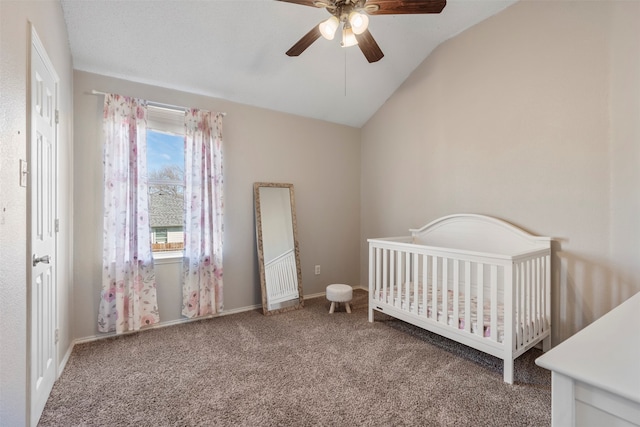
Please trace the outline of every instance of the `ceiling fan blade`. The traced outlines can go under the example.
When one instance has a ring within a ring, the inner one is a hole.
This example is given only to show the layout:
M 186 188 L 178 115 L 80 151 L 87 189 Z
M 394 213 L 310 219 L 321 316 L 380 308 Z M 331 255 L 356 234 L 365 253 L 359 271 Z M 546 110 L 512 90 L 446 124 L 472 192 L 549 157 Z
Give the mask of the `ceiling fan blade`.
M 366 6 L 378 6 L 378 10 L 374 11 L 367 9 L 367 12 L 371 15 L 402 14 L 417 14 L 440 13 L 446 5 L 446 0 L 370 0 L 366 2 Z
M 315 0 L 276 0 L 279 1 L 291 3 L 307 6 L 309 6 L 316 7 L 314 3 L 315 3 Z
M 361 34 L 356 34 L 355 36 L 359 47 L 369 63 L 377 62 L 384 57 L 384 55 L 377 43 L 371 34 L 368 29 Z
M 298 56 L 302 53 L 314 42 L 322 35 L 317 24 L 285 53 L 289 56 Z

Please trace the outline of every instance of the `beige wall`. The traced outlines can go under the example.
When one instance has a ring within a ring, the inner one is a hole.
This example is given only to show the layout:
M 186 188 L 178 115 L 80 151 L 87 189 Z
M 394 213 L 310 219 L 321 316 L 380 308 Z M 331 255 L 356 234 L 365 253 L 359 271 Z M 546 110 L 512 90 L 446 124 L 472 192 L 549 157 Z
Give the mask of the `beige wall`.
M 554 343 L 560 342 L 640 290 L 638 219 L 640 215 L 638 177 L 639 163 L 640 29 L 639 2 L 550 2 L 522 1 L 439 46 L 362 129 L 361 278 L 366 280 L 365 238 L 408 234 L 408 228 L 421 226 L 443 215 L 464 212 L 488 214 L 510 221 L 536 234 L 557 238 L 553 280 L 553 313 Z
M 401 234 L 447 213 L 476 212 L 502 217 L 533 232 L 559 238 L 554 271 L 554 341 L 558 343 L 640 289 L 640 191 L 640 30 L 640 3 L 631 1 L 521 2 L 440 46 L 412 75 L 360 132 L 359 130 L 209 98 L 71 70 L 71 61 L 62 11 L 57 1 L 0 1 L 0 6 L 0 275 L 0 343 L 0 425 L 23 425 L 27 420 L 27 205 L 27 191 L 18 185 L 18 161 L 27 158 L 27 109 L 29 21 L 33 22 L 61 79 L 59 143 L 59 217 L 62 225 L 58 245 L 58 323 L 61 335 L 57 359 L 61 360 L 74 339 L 95 335 L 100 276 L 101 190 L 100 115 L 102 98 L 89 94 L 91 89 L 119 92 L 156 101 L 228 112 L 224 123 L 226 183 L 225 304 L 228 311 L 260 303 L 253 224 L 252 182 L 257 181 L 292 182 L 295 186 L 305 294 L 321 293 L 328 282 L 366 283 L 366 238 Z M 179 264 L 162 264 L 158 290 L 164 319 L 179 318 Z M 322 264 L 322 275 L 314 276 L 313 265 Z
M 257 181 L 294 183 L 304 294 L 310 295 L 323 292 L 327 283 L 338 282 L 359 286 L 359 162 L 360 156 L 359 129 L 299 117 L 192 94 L 76 71 L 74 75 L 75 117 L 75 198 L 83 202 L 75 204 L 75 257 L 76 261 L 75 280 L 78 285 L 75 294 L 75 338 L 91 337 L 97 334 L 96 322 L 101 278 L 102 182 L 101 121 L 103 97 L 89 94 L 92 89 L 134 96 L 158 102 L 227 112 L 223 126 L 225 172 L 224 304 L 227 311 L 261 304 L 259 280 L 256 257 L 253 204 L 253 183 Z M 157 271 L 158 295 L 161 320 L 168 321 L 180 318 L 180 265 L 171 263 L 159 265 Z M 322 275 L 314 275 L 315 264 L 321 265 Z
M 72 256 L 72 138 L 72 67 L 67 34 L 61 7 L 59 1 L 44 1 L 34 2 L 1 0 L 0 5 L 0 263 L 0 414 L 0 426 L 25 426 L 29 421 L 27 398 L 29 391 L 28 384 L 28 284 L 30 267 L 27 262 L 31 255 L 29 247 L 27 189 L 19 186 L 19 159 L 28 159 L 29 133 L 27 115 L 29 110 L 28 95 L 31 22 L 34 26 L 60 79 L 59 94 L 60 123 L 58 130 L 58 200 L 57 213 L 61 228 L 57 243 L 57 276 L 58 294 L 57 323 L 60 330 L 60 340 L 58 344 L 58 363 L 62 360 L 72 342 L 70 323 L 73 261 Z

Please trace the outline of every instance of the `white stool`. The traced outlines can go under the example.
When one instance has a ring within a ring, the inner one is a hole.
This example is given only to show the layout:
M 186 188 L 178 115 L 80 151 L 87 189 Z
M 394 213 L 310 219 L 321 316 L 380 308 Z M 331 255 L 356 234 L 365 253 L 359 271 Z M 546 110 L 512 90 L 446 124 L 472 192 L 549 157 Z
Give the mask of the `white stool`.
M 331 301 L 331 306 L 329 312 L 331 314 L 333 313 L 336 305 L 336 303 L 345 303 L 345 306 L 347 313 L 351 313 L 351 311 L 349 303 L 352 299 L 352 295 L 353 291 L 351 286 L 344 284 L 329 284 L 326 289 L 326 296 L 329 301 Z

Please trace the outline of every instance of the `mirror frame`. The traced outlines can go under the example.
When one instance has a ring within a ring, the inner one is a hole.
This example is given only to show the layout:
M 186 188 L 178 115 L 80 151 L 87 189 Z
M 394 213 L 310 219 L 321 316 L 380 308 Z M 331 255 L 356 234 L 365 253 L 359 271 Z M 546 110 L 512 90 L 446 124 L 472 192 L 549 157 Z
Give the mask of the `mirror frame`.
M 285 183 L 255 182 L 254 187 L 255 223 L 257 250 L 261 287 L 263 315 L 270 315 L 299 309 L 304 307 L 304 302 L 302 288 L 302 276 L 299 252 L 299 247 L 297 235 L 297 227 L 295 201 L 293 184 Z M 259 189 L 264 187 L 286 188 L 289 189 L 294 247 L 297 275 L 299 296 L 296 304 L 276 309 L 269 310 L 267 299 L 264 256 L 263 242 L 262 217 Z

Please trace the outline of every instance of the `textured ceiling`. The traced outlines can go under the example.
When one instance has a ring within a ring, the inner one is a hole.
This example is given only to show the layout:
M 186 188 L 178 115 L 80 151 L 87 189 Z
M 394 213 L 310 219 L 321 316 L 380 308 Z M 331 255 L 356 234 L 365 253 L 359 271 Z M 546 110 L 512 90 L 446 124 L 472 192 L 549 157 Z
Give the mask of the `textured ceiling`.
M 341 49 L 337 35 L 333 42 L 320 38 L 299 57 L 288 57 L 284 53 L 315 25 L 329 17 L 326 10 L 271 0 L 126 0 L 61 0 L 68 29 L 71 49 L 75 69 L 192 92 L 241 103 L 357 127 L 361 127 L 380 107 L 409 75 L 439 44 L 512 4 L 517 0 L 449 0 L 442 13 L 435 15 L 391 15 L 370 17 L 369 29 L 386 56 L 378 62 L 369 65 L 357 46 Z

